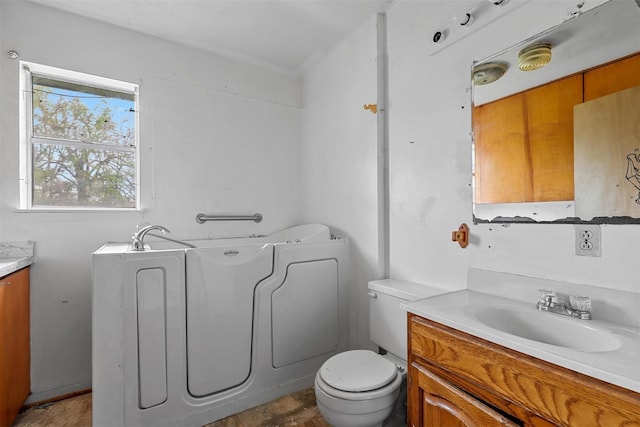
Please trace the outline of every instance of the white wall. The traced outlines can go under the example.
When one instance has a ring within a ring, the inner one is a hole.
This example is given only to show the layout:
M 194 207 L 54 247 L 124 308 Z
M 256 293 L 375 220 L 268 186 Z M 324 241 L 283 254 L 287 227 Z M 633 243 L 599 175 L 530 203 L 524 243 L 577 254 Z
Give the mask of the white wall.
M 390 98 L 391 214 L 391 275 L 396 278 L 428 283 L 464 284 L 468 267 L 474 267 L 631 291 L 640 292 L 637 270 L 640 265 L 640 225 L 602 225 L 602 258 L 575 256 L 573 225 L 516 224 L 508 226 L 481 224 L 472 226 L 470 172 L 471 165 L 469 76 L 472 60 L 486 57 L 561 22 L 567 12 L 567 2 L 557 1 L 531 2 L 434 55 L 428 55 L 432 33 L 464 6 L 464 2 L 431 2 L 401 1 L 389 13 Z M 472 238 L 470 246 L 463 250 L 449 238 L 463 221 L 470 225 Z M 518 4 L 513 2 L 504 8 L 514 7 Z
M 640 225 L 602 225 L 602 258 L 579 257 L 574 254 L 574 227 L 570 225 L 515 224 L 511 225 L 472 224 L 471 157 L 470 67 L 473 59 L 481 59 L 561 22 L 575 4 L 561 0 L 510 2 L 505 7 L 524 6 L 434 55 L 431 36 L 457 13 L 468 9 L 478 1 L 400 0 L 388 10 L 390 197 L 390 277 L 419 283 L 465 287 L 467 269 L 472 267 L 639 292 L 638 271 L 640 267 Z M 305 187 L 307 196 L 305 217 L 321 222 L 341 224 L 353 240 L 356 257 L 356 291 L 363 295 L 367 279 L 377 278 L 376 262 L 375 177 L 376 160 L 374 151 L 373 120 L 366 130 L 361 127 L 369 115 L 360 109 L 373 98 L 375 65 L 374 29 L 371 21 L 335 49 L 309 72 L 304 81 L 303 144 Z M 471 244 L 464 250 L 451 241 L 451 233 L 463 222 L 471 226 Z M 353 345 L 363 345 L 367 332 L 366 323 L 352 324 Z M 367 312 L 367 298 L 355 297 L 351 315 L 360 318 Z
M 2 1 L 1 5 L 1 94 L 2 128 L 0 151 L 1 236 L 4 241 L 31 240 L 36 241 L 36 261 L 32 268 L 31 291 L 32 401 L 88 387 L 91 381 L 91 288 L 90 269 L 91 253 L 107 241 L 124 241 L 129 239 L 138 223 L 157 223 L 168 227 L 177 238 L 231 235 L 265 234 L 299 223 L 301 218 L 300 151 L 300 81 L 296 78 L 264 70 L 143 35 L 25 2 Z M 14 211 L 18 204 L 18 61 L 9 60 L 4 52 L 16 49 L 24 60 L 140 84 L 140 130 L 144 213 L 27 213 Z M 263 222 L 196 224 L 194 217 L 198 213 L 263 213 Z
M 376 20 L 374 17 L 336 47 L 306 73 L 303 86 L 302 139 L 302 176 L 304 192 L 304 222 L 320 222 L 330 225 L 336 234 L 351 238 L 351 260 L 353 267 L 353 281 L 349 291 L 351 345 L 359 347 L 368 345 L 368 318 L 367 281 L 381 277 L 381 269 L 378 257 L 378 228 L 377 149 L 376 116 L 363 109 L 364 104 L 376 103 L 377 90 L 376 69 Z

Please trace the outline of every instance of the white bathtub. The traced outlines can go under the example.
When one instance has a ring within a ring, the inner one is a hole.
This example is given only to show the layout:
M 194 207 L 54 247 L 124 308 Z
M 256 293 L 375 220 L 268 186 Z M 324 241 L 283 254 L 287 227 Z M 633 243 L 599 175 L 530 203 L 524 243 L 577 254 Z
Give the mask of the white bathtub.
M 332 238 L 326 225 L 312 224 L 292 228 L 264 237 L 188 241 L 196 248 L 187 248 L 176 243 L 152 240 L 144 252 L 132 252 L 128 243 L 108 243 L 93 254 L 93 420 L 95 426 L 181 425 L 200 426 L 311 385 L 316 371 L 325 360 L 346 347 L 346 289 L 348 274 L 348 240 Z

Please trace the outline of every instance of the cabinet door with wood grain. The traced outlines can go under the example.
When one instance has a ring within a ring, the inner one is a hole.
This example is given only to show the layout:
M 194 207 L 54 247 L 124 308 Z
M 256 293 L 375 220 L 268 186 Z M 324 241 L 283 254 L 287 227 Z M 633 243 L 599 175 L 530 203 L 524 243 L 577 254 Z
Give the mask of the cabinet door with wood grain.
M 30 371 L 29 298 L 29 269 L 26 268 L 0 279 L 0 427 L 10 426 L 21 408 L 30 391 Z
M 497 427 L 514 427 L 518 425 L 472 396 L 431 372 L 420 364 L 413 362 L 411 369 L 413 373 L 411 380 L 412 395 L 417 396 L 421 403 L 413 413 L 411 422 L 414 427 Z
M 524 96 L 520 93 L 473 109 L 473 128 L 475 148 L 475 203 L 521 203 L 526 201 L 527 188 L 526 175 L 527 166 L 525 109 L 524 104 Z
M 582 103 L 582 74 L 572 76 L 483 105 L 473 108 L 473 123 L 475 150 L 475 163 L 476 203 L 504 203 L 545 202 L 574 200 L 573 157 L 573 106 Z
M 527 172 L 528 187 L 532 188 L 526 201 L 539 202 L 565 201 L 574 200 L 574 140 L 573 111 L 574 107 L 582 102 L 582 88 L 583 82 L 582 73 L 558 80 L 525 92 L 526 106 L 528 167 Z
M 634 55 L 590 70 L 584 73 L 584 102 L 588 101 L 618 92 L 636 86 L 640 85 L 640 52 Z

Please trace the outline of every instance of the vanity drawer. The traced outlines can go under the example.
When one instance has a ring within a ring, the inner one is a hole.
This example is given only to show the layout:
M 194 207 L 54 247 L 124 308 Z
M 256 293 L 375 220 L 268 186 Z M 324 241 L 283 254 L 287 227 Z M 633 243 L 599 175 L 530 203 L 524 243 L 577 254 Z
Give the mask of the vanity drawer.
M 412 359 L 420 359 L 458 378 L 492 394 L 500 397 L 560 426 L 575 427 L 640 427 L 640 394 L 627 390 L 503 347 L 414 315 L 409 314 L 409 354 Z

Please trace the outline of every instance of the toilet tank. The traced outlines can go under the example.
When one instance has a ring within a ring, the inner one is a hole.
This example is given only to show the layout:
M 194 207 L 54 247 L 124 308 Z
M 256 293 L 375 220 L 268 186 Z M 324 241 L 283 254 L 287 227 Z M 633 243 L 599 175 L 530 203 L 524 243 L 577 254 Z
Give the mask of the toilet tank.
M 406 312 L 400 305 L 404 303 L 441 294 L 449 291 L 443 289 L 397 280 L 386 279 L 369 282 L 368 287 L 370 310 L 370 340 L 381 348 L 403 360 L 407 360 L 407 319 Z

